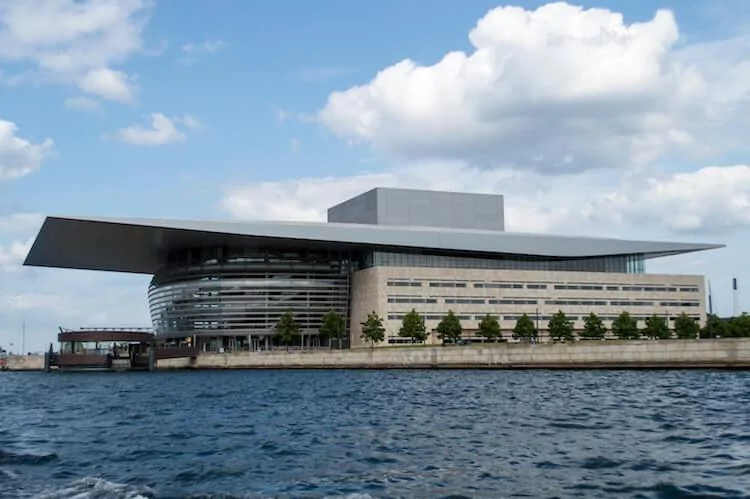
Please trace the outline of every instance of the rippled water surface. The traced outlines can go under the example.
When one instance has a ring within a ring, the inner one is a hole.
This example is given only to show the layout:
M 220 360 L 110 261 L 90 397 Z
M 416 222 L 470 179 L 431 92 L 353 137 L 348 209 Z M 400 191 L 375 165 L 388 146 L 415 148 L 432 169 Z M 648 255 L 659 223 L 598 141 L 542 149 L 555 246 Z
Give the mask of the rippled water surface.
M 96 498 L 261 497 L 437 498 L 460 497 L 750 497 L 750 373 L 695 371 L 573 371 L 559 372 L 537 371 L 221 371 L 206 372 L 87 374 L 0 373 L 0 497 Z

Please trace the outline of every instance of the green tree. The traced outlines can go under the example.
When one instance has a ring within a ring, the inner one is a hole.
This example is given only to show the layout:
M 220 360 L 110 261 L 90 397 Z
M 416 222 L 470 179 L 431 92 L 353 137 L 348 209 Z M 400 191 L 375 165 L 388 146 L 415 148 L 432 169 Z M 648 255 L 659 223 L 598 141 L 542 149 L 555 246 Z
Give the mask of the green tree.
M 738 338 L 750 337 L 750 315 L 743 313 L 741 315 L 733 317 L 727 322 L 726 331 L 726 336 Z
M 289 347 L 299 335 L 300 329 L 300 325 L 295 320 L 292 311 L 290 309 L 280 317 L 276 325 L 274 334 L 279 344 Z
M 341 341 L 344 337 L 346 333 L 346 321 L 344 317 L 334 310 L 330 310 L 323 318 L 321 326 L 319 329 L 320 338 L 329 340 L 329 346 L 332 346 L 331 340 L 337 340 L 337 344 L 341 349 Z
M 640 339 L 640 334 L 638 327 L 637 322 L 627 311 L 623 311 L 613 322 L 612 327 L 613 334 L 620 339 Z
M 462 333 L 462 327 L 460 321 L 456 316 L 452 310 L 449 310 L 447 314 L 440 322 L 437 327 L 438 338 L 447 343 L 456 343 L 461 339 Z
M 538 337 L 538 331 L 532 319 L 525 313 L 518 319 L 513 331 L 513 337 L 525 341 L 532 341 Z
M 584 318 L 584 326 L 583 330 L 580 334 L 581 338 L 592 339 L 598 339 L 599 340 L 604 339 L 607 330 L 602 321 L 596 314 L 591 313 Z
M 495 341 L 502 338 L 501 328 L 498 321 L 496 317 L 487 314 L 480 322 L 478 326 L 478 334 L 483 337 L 490 341 Z
M 705 326 L 701 330 L 701 337 L 705 338 L 727 337 L 727 323 L 714 314 L 709 314 Z
M 414 308 L 410 312 L 405 315 L 402 321 L 402 325 L 399 331 L 398 335 L 405 338 L 409 338 L 414 342 L 424 342 L 427 338 L 427 336 L 424 317 L 418 314 Z
M 695 339 L 700 332 L 700 327 L 697 321 L 690 317 L 684 312 L 675 319 L 674 330 L 678 339 Z
M 570 342 L 574 341 L 574 332 L 573 322 L 567 318 L 566 314 L 561 310 L 560 310 L 552 316 L 548 323 L 548 332 L 551 340 L 565 341 Z
M 361 323 L 362 328 L 361 337 L 363 339 L 370 342 L 373 349 L 375 344 L 383 341 L 385 337 L 385 329 L 383 325 L 383 318 L 378 315 L 374 310 L 372 313 L 368 314 L 367 319 Z
M 666 319 L 660 316 L 654 315 L 646 319 L 644 331 L 644 335 L 651 339 L 669 339 L 671 335 Z

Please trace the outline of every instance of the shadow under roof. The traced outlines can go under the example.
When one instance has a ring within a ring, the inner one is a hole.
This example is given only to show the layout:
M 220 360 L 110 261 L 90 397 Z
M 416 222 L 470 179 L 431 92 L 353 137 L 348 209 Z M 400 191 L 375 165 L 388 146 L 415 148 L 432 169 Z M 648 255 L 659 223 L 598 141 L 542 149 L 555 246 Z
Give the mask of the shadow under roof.
M 84 218 L 47 217 L 23 265 L 33 266 L 153 274 L 162 266 L 165 254 L 173 249 L 226 246 L 263 247 L 298 249 L 302 245 L 305 249 L 336 250 L 362 250 L 379 248 L 389 250 L 426 250 L 480 257 L 502 254 L 566 259 L 635 254 L 650 258 L 720 248 L 720 244 L 638 241 L 603 238 L 560 236 L 494 231 L 356 224 L 252 221 L 243 222 L 223 221 L 218 222 L 162 219 Z

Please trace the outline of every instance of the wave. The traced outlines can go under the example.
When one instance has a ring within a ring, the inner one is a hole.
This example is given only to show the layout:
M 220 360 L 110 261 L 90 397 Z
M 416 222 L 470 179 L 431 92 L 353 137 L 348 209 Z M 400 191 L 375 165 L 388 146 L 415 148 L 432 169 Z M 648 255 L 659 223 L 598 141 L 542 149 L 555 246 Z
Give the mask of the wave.
M 46 490 L 39 494 L 33 495 L 34 499 L 161 499 L 160 495 L 148 487 L 118 483 L 97 477 L 85 477 L 59 488 Z M 260 496 L 254 495 L 210 494 L 191 494 L 179 497 L 193 499 L 242 499 L 256 498 Z M 350 493 L 339 495 L 327 495 L 323 499 L 374 499 L 371 495 L 364 493 Z
M 156 499 L 154 491 L 147 487 L 143 486 L 136 486 L 112 482 L 102 478 L 94 477 L 85 477 L 60 488 L 53 490 L 47 490 L 36 496 L 37 499 Z

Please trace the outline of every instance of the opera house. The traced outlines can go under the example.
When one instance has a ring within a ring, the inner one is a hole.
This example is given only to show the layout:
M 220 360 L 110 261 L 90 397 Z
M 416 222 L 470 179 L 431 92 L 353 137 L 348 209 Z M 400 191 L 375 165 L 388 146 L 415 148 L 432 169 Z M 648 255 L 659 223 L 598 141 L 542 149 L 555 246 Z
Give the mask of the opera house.
M 316 345 L 322 317 L 332 309 L 347 317 L 349 346 L 360 346 L 361 323 L 372 310 L 385 318 L 386 336 L 383 347 L 399 342 L 398 333 L 403 315 L 414 308 L 425 317 L 427 329 L 432 331 L 450 308 L 459 317 L 469 338 L 480 319 L 488 313 L 497 317 L 504 332 L 510 331 L 521 314 L 529 314 L 543 330 L 551 315 L 562 309 L 581 329 L 583 317 L 593 311 L 608 323 L 625 309 L 641 321 L 655 314 L 672 319 L 684 312 L 699 321 L 705 321 L 704 277 L 695 275 L 660 275 L 644 273 L 647 259 L 718 248 L 722 245 L 558 236 L 505 232 L 503 196 L 384 188 L 374 189 L 328 209 L 328 223 L 256 221 L 227 222 L 145 219 L 47 217 L 25 261 L 24 265 L 146 274 L 154 276 L 147 292 L 156 338 L 167 341 L 189 339 L 203 351 L 269 348 L 278 318 L 290 309 L 301 328 L 303 345 Z

